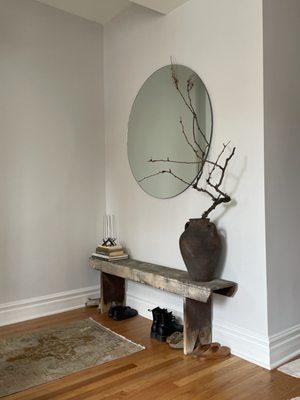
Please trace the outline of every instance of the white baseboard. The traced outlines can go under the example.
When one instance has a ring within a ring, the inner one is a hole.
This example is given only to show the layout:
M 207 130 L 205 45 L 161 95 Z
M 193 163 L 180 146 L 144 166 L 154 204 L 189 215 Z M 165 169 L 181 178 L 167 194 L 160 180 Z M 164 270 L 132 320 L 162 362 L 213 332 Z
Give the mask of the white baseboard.
M 286 362 L 292 358 L 300 354 L 300 325 L 288 329 L 270 337 L 271 338 L 261 336 L 256 333 L 226 322 L 218 320 L 213 320 L 213 340 L 218 341 L 230 347 L 233 354 L 239 357 L 263 367 L 267 369 L 273 369 Z M 38 297 L 8 303 L 0 304 L 0 326 L 6 325 L 45 316 L 67 311 L 83 307 L 87 297 L 93 296 L 99 294 L 99 286 L 93 286 L 84 288 Z M 152 314 L 148 310 L 156 307 L 162 304 L 162 299 L 158 302 L 144 298 L 127 291 L 127 304 L 138 310 L 139 314 L 145 318 L 152 319 Z M 182 319 L 182 309 L 177 301 L 173 303 L 166 305 L 179 319 Z
M 256 333 L 224 321 L 217 320 L 213 320 L 213 340 L 217 341 L 229 346 L 233 354 L 248 361 L 267 369 L 271 369 L 275 368 L 294 357 L 300 354 L 300 324 L 294 327 L 272 336 L 270 338 L 259 335 Z M 139 314 L 147 318 L 152 319 L 152 314 L 147 310 L 162 304 L 159 304 L 153 301 L 153 297 L 150 301 L 132 294 L 129 292 L 127 295 L 127 303 L 138 310 Z M 182 318 L 182 311 L 177 304 L 171 305 L 166 305 L 177 317 Z
M 11 324 L 23 321 L 50 315 L 71 310 L 78 308 L 83 307 L 87 298 L 88 297 L 99 294 L 99 286 L 93 286 L 49 295 L 22 300 L 8 303 L 0 304 L 0 326 Z
M 300 353 L 300 324 L 276 334 L 270 336 L 270 365 L 272 369 L 277 367 L 282 364 L 299 355 Z
M 221 342 L 222 344 L 230 347 L 233 354 L 239 357 L 263 367 L 269 369 L 269 352 L 268 339 L 261 337 L 254 333 L 230 324 L 230 325 L 222 321 L 213 320 L 213 340 Z M 137 309 L 140 315 L 147 318 L 152 319 L 152 314 L 148 310 L 148 308 L 154 308 L 162 303 L 158 304 L 138 297 L 130 293 L 127 293 L 127 304 Z M 168 305 L 166 307 L 178 317 L 182 319 L 182 309 L 174 308 Z
M 146 300 L 145 300 L 127 292 L 126 297 L 126 303 L 133 308 L 135 308 L 141 316 L 150 319 L 152 319 L 152 315 L 151 311 L 148 311 L 148 309 L 152 309 L 162 304 L 161 302 L 159 303 Z M 172 311 L 175 316 L 181 321 L 182 321 L 182 310 L 177 307 L 173 305 L 173 307 L 168 304 L 168 310 Z
M 218 320 L 213 320 L 213 338 L 214 340 L 230 347 L 233 354 L 248 361 L 270 370 L 270 361 L 269 342 L 268 338 L 246 329 L 233 324 Z

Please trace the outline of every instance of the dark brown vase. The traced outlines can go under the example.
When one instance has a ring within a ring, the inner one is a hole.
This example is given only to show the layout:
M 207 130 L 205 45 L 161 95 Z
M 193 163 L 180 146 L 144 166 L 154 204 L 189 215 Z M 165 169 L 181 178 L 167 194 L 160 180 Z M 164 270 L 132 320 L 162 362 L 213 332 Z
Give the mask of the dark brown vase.
M 210 222 L 209 218 L 201 218 L 197 219 L 190 219 L 186 225 L 185 230 L 182 234 L 179 241 L 180 249 L 181 253 L 191 279 L 195 281 L 207 282 L 213 280 L 219 264 L 222 247 L 221 238 L 214 223 Z

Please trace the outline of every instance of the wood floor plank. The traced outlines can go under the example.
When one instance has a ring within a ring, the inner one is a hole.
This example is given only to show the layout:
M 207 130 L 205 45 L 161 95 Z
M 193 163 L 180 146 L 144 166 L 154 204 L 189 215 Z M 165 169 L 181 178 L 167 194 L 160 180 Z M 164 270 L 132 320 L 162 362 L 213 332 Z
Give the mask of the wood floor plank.
M 114 391 L 118 390 L 119 385 L 121 380 L 130 382 L 137 374 L 143 374 L 146 370 L 146 369 L 159 367 L 166 360 L 156 360 L 156 359 L 141 367 L 139 367 L 135 364 L 129 364 L 135 366 L 135 374 L 132 373 L 132 369 L 127 368 L 123 367 L 123 371 L 114 371 L 110 372 L 102 379 L 96 380 L 96 379 L 90 382 L 85 381 L 78 387 L 71 391 L 69 390 L 62 395 L 57 396 L 54 392 L 51 399 L 54 400 L 58 399 L 62 400 L 73 399 L 71 398 L 91 397 L 95 393 L 99 392 L 104 393 L 106 389 L 109 391 L 113 390 Z M 169 361 L 175 358 L 174 356 L 169 358 Z M 118 385 L 113 385 L 116 381 Z M 38 396 L 38 400 L 41 400 Z
M 151 379 L 151 376 L 159 371 L 169 367 L 174 368 L 181 362 L 181 358 L 175 358 L 170 360 L 165 361 L 157 365 L 137 371 L 136 372 L 121 378 L 118 380 L 117 384 L 111 384 L 115 382 L 108 382 L 104 385 L 91 390 L 86 390 L 81 393 L 76 393 L 74 397 L 73 395 L 66 397 L 62 398 L 61 400 L 86 400 L 84 399 L 95 400 L 102 399 L 106 397 L 119 391 L 119 387 L 126 388 L 138 385 L 140 385 L 140 380 L 141 382 L 143 376 L 147 376 L 147 379 Z
M 300 395 L 300 380 L 288 376 L 278 371 L 269 371 L 233 356 L 222 360 L 200 360 L 184 355 L 179 351 L 170 349 L 168 345 L 152 339 L 149 337 L 151 322 L 143 318 L 139 317 L 124 321 L 113 321 L 106 315 L 99 314 L 96 309 L 83 309 L 72 311 L 7 326 L 0 327 L 0 338 L 17 333 L 30 332 L 35 330 L 91 317 L 103 325 L 135 342 L 145 346 L 146 350 L 91 368 L 78 372 L 61 379 L 29 389 L 25 391 L 4 397 L 0 400 L 157 400 L 280 400 L 287 400 Z

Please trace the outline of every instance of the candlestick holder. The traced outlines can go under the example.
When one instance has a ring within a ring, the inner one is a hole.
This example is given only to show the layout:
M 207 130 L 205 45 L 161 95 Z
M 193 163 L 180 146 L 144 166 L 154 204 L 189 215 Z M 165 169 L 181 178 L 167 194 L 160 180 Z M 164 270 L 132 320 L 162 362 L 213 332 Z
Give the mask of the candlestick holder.
M 104 215 L 103 218 L 103 234 L 102 245 L 105 246 L 116 246 L 117 235 L 116 234 L 116 225 L 115 216 L 113 215 Z

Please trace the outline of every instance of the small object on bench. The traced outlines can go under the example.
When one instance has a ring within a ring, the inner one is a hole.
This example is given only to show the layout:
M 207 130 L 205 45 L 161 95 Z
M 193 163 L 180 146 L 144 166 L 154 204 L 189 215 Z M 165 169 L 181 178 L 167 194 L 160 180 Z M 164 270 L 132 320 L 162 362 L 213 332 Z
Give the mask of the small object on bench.
M 103 245 L 97 245 L 95 253 L 92 254 L 93 257 L 95 257 L 109 261 L 117 260 L 122 259 L 127 259 L 129 254 L 125 253 L 125 252 L 123 247 L 119 245 L 109 245 L 111 246 Z
M 117 235 L 116 232 L 116 225 L 115 216 L 113 215 L 104 215 L 103 218 L 103 239 L 102 246 L 116 246 Z
M 130 308 L 132 307 L 126 306 L 111 306 L 108 313 L 109 317 L 110 317 L 115 320 L 123 320 L 131 318 L 137 315 L 138 314 L 137 310 Z

